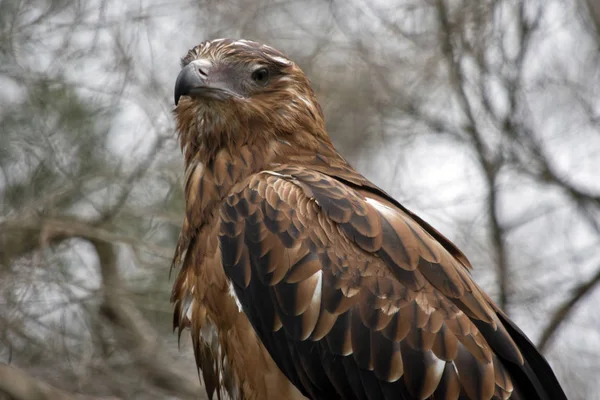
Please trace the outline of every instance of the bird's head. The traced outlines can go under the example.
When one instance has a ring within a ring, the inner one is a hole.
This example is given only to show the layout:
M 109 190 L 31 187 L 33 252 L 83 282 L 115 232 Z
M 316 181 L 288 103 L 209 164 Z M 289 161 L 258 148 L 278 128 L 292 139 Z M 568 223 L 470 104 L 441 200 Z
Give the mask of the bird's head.
M 299 67 L 278 51 L 268 46 L 245 40 L 219 39 L 204 42 L 190 50 L 182 60 L 182 68 L 177 78 L 174 93 L 176 120 L 182 146 L 194 151 L 204 150 L 208 155 L 226 147 L 239 146 L 261 140 L 277 139 L 290 142 L 298 135 L 311 136 L 317 139 L 326 139 L 323 115 L 308 79 Z

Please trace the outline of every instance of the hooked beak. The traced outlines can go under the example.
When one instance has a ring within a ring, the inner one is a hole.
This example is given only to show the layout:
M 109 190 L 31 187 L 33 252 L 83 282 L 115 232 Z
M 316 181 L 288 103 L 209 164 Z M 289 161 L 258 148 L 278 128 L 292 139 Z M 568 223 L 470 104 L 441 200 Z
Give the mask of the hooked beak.
M 176 106 L 182 96 L 197 97 L 220 100 L 225 100 L 234 97 L 242 97 L 230 89 L 226 81 L 226 76 L 221 73 L 211 73 L 212 66 L 210 62 L 206 60 L 199 59 L 191 62 L 182 69 L 179 74 L 176 81 L 174 91 L 174 99 Z

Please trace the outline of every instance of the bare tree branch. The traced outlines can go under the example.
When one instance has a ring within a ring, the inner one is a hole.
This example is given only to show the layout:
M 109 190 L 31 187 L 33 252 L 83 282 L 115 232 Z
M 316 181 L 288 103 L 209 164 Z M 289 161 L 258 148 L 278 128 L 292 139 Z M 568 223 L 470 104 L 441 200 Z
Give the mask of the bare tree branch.
M 90 242 L 94 247 L 99 258 L 104 292 L 104 301 L 102 305 L 101 312 L 112 325 L 117 338 L 122 344 L 121 348 L 129 350 L 138 366 L 156 386 L 168 393 L 186 399 L 198 399 L 201 392 L 199 381 L 191 381 L 183 377 L 181 373 L 171 367 L 173 363 L 163 349 L 164 345 L 152 326 L 147 322 L 132 301 L 127 298 L 122 278 L 117 267 L 117 256 L 114 244 L 91 237 Z
M 499 306 L 507 312 L 507 307 L 509 300 L 509 268 L 506 248 L 504 238 L 504 232 L 500 220 L 498 209 L 498 199 L 496 187 L 496 181 L 500 166 L 500 161 L 491 151 L 487 149 L 483 140 L 483 134 L 479 130 L 473 107 L 465 90 L 466 80 L 461 68 L 460 61 L 461 55 L 456 52 L 452 40 L 453 35 L 448 8 L 443 0 L 436 0 L 436 4 L 441 28 L 440 40 L 443 54 L 445 55 L 450 73 L 450 83 L 457 95 L 458 100 L 467 119 L 467 124 L 464 129 L 468 132 L 483 173 L 486 179 L 487 189 L 487 209 L 491 227 L 491 239 L 497 271 L 499 294 Z
M 89 396 L 83 396 L 69 393 L 30 376 L 13 366 L 2 363 L 0 363 L 0 394 L 4 394 L 13 400 L 101 400 L 99 399 L 110 400 L 106 397 L 102 398 Z M 117 399 L 112 396 L 110 399 Z
M 48 217 L 16 218 L 0 222 L 0 227 L 9 245 L 17 237 L 20 241 L 20 247 L 18 242 L 14 246 L 4 245 L 4 250 L 0 251 L 0 256 L 11 258 L 19 257 L 37 248 L 41 245 L 56 244 L 66 239 L 76 237 L 130 245 L 149 252 L 149 253 L 169 259 L 172 255 L 172 250 L 149 244 L 137 238 L 123 235 L 107 229 L 99 225 L 98 221 L 86 221 L 73 217 L 65 216 L 63 217 Z M 10 252 L 10 256 L 3 255 L 3 252 Z
M 542 333 L 537 347 L 543 352 L 547 350 L 547 349 L 558 332 L 559 328 L 569 319 L 571 313 L 575 310 L 577 305 L 589 294 L 594 290 L 600 281 L 600 266 L 597 272 L 592 278 L 573 289 L 572 294 L 562 305 L 558 307 L 551 317 L 549 323 Z
M 150 381 L 167 393 L 186 399 L 198 399 L 201 392 L 199 381 L 190 380 L 182 376 L 179 371 L 172 369 L 173 362 L 163 349 L 165 346 L 152 326 L 147 322 L 134 304 L 127 296 L 127 292 L 123 285 L 123 281 L 118 269 L 115 243 L 127 242 L 127 239 L 98 227 L 71 218 L 56 219 L 22 221 L 17 224 L 5 222 L 3 228 L 32 230 L 37 233 L 33 236 L 45 241 L 54 242 L 75 237 L 83 238 L 89 241 L 94 247 L 99 258 L 100 269 L 104 291 L 104 300 L 101 308 L 101 312 L 106 321 L 110 322 L 116 337 L 121 343 L 120 348 L 129 350 L 139 369 L 145 373 Z M 21 397 L 29 399 L 33 397 Z
M 600 35 L 600 0 L 585 0 L 583 5 L 587 10 L 589 17 L 593 23 L 596 32 L 596 34 Z

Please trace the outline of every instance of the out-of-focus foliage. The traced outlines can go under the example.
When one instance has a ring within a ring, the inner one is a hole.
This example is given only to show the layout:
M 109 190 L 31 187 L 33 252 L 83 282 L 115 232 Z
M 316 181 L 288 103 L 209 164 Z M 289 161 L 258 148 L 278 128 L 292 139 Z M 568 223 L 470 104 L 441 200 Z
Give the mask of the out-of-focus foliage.
M 219 37 L 242 37 L 269 43 L 296 60 L 310 77 L 321 101 L 334 142 L 358 169 L 457 242 L 473 262 L 477 280 L 544 350 L 572 399 L 590 399 L 599 391 L 600 319 L 595 311 L 600 277 L 600 169 L 599 38 L 594 1 L 554 0 L 449 1 L 445 0 L 352 1 L 148 1 L 0 0 L 0 328 L 0 361 L 19 369 L 0 367 L 0 390 L 16 398 L 31 398 L 14 383 L 23 381 L 33 391 L 53 384 L 68 399 L 71 393 L 123 398 L 197 398 L 200 388 L 192 355 L 183 334 L 180 352 L 171 328 L 169 265 L 182 217 L 182 163 L 172 124 L 172 89 L 182 55 L 201 40 Z

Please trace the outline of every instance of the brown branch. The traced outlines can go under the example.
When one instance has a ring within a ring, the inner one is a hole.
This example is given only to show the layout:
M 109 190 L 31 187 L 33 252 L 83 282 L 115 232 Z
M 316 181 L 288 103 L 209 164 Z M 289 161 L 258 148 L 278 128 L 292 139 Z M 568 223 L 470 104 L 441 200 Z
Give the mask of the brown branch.
M 67 239 L 78 237 L 128 245 L 147 251 L 155 255 L 170 259 L 172 251 L 166 248 L 145 243 L 136 238 L 118 234 L 99 225 L 98 221 L 86 221 L 73 217 L 64 216 L 60 217 L 29 217 L 0 221 L 0 239 L 6 240 L 0 248 L 0 259 L 10 260 L 35 250 L 42 245 L 55 245 Z
M 483 135 L 479 130 L 473 107 L 465 91 L 466 79 L 461 69 L 459 58 L 452 43 L 452 28 L 447 8 L 443 0 L 437 0 L 436 3 L 441 30 L 440 40 L 442 44 L 442 51 L 447 61 L 450 74 L 450 82 L 456 93 L 461 107 L 467 119 L 465 131 L 469 134 L 479 162 L 486 179 L 488 193 L 487 200 L 487 209 L 491 225 L 491 240 L 495 257 L 499 289 L 499 307 L 506 311 L 509 294 L 508 288 L 509 278 L 509 270 L 507 252 L 504 239 L 504 231 L 500 221 L 498 206 L 498 199 L 496 187 L 496 181 L 500 165 L 500 159 L 487 149 L 483 140 Z
M 173 362 L 163 349 L 164 345 L 151 325 L 127 296 L 117 264 L 117 256 L 114 244 L 99 239 L 91 238 L 90 243 L 94 246 L 99 258 L 104 294 L 104 301 L 101 307 L 101 312 L 111 324 L 121 348 L 129 351 L 138 367 L 148 378 L 153 384 L 170 394 L 186 399 L 198 399 L 203 391 L 198 381 L 188 379 L 172 368 Z
M 104 301 L 101 308 L 101 313 L 110 324 L 121 349 L 126 349 L 131 355 L 139 370 L 143 372 L 152 383 L 169 394 L 186 399 L 198 399 L 203 391 L 198 380 L 190 380 L 173 368 L 174 362 L 164 349 L 165 345 L 160 339 L 154 328 L 146 320 L 127 294 L 117 263 L 116 244 L 123 243 L 144 247 L 144 245 L 89 223 L 73 218 L 28 219 L 24 221 L 4 221 L 0 226 L 4 230 L 23 231 L 36 240 L 38 247 L 42 242 L 55 244 L 66 239 L 78 237 L 88 240 L 94 247 L 98 255 L 104 294 Z M 33 400 L 37 397 L 22 397 Z M 60 399 L 73 397 L 56 397 Z M 39 397 L 42 399 L 55 397 Z
M 591 21 L 596 34 L 600 36 L 600 2 L 597 0 L 585 0 L 582 5 L 583 10 L 587 15 Z
M 530 169 L 522 167 L 523 171 L 539 181 L 556 186 L 562 189 L 565 193 L 578 207 L 584 218 L 583 220 L 586 222 L 600 234 L 600 222 L 597 217 L 600 206 L 600 196 L 594 193 L 591 193 L 577 187 L 561 176 L 551 164 L 542 147 L 537 141 L 534 134 L 525 127 L 520 127 L 527 134 L 522 137 L 532 155 L 538 164 L 537 168 L 533 171 Z
M 24 372 L 12 366 L 0 362 L 0 394 L 6 395 L 9 399 L 16 400 L 66 400 L 101 399 L 97 397 L 84 396 L 73 394 L 57 388 L 43 381 L 30 376 Z
M 109 209 L 104 211 L 102 216 L 99 220 L 99 222 L 106 222 L 112 219 L 123 209 L 133 190 L 136 181 L 140 181 L 147 173 L 150 167 L 156 158 L 155 156 L 157 152 L 166 140 L 163 136 L 155 139 L 154 143 L 146 156 L 126 178 L 122 185 L 125 189 L 118 196 L 115 203 Z
M 568 319 L 570 315 L 575 309 L 576 305 L 600 283 L 600 266 L 595 275 L 589 280 L 577 286 L 572 292 L 572 296 L 563 303 L 555 312 L 551 318 L 550 322 L 543 332 L 539 341 L 538 347 L 541 352 L 544 352 L 550 344 L 562 324 Z
M 496 185 L 496 179 L 497 173 L 495 170 L 493 173 L 487 172 L 486 175 L 488 183 L 488 194 L 487 203 L 488 213 L 490 217 L 491 229 L 491 239 L 495 254 L 495 258 L 497 266 L 499 294 L 499 306 L 508 314 L 507 308 L 509 301 L 509 282 L 510 276 L 508 262 L 507 251 L 504 238 L 505 231 L 500 222 L 498 207 L 498 195 Z

